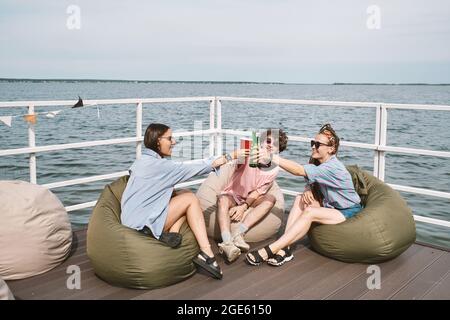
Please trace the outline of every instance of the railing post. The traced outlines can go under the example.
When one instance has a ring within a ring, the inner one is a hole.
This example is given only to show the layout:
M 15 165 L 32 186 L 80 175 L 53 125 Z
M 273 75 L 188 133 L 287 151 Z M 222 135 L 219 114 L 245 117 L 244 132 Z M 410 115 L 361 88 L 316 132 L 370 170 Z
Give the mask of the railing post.
M 142 136 L 142 102 L 137 103 L 136 112 L 136 138 L 141 140 Z M 142 152 L 142 141 L 137 141 L 136 144 L 136 159 L 140 159 Z
M 380 145 L 380 141 L 381 121 L 381 103 L 380 105 L 376 107 L 376 115 L 375 136 L 375 144 L 377 148 L 374 152 L 374 158 L 373 175 L 378 178 L 379 176 L 379 167 L 380 151 L 378 150 L 378 146 Z
M 221 101 L 216 98 L 217 114 L 217 127 L 218 133 L 217 131 L 216 148 L 217 155 L 222 155 L 223 151 L 223 146 L 222 127 L 222 118 Z
M 380 133 L 379 146 L 383 147 L 386 146 L 387 138 L 387 109 L 382 103 L 381 107 L 380 128 Z M 384 151 L 379 151 L 378 172 L 378 178 L 383 181 L 385 180 L 385 156 L 386 152 Z
M 30 153 L 29 156 L 29 167 L 30 179 L 30 183 L 37 184 L 36 162 L 36 154 L 34 153 Z M 34 147 L 36 146 L 35 141 L 35 129 L 34 124 L 30 121 L 28 121 L 28 143 L 29 147 Z M 28 110 L 28 114 L 30 115 L 34 115 L 35 113 L 34 109 L 34 105 L 29 105 Z
M 215 112 L 216 98 L 214 98 L 214 99 L 210 101 L 210 130 L 214 130 L 215 126 Z M 212 156 L 215 154 L 215 133 L 211 132 L 209 135 L 210 139 L 209 148 L 209 155 Z

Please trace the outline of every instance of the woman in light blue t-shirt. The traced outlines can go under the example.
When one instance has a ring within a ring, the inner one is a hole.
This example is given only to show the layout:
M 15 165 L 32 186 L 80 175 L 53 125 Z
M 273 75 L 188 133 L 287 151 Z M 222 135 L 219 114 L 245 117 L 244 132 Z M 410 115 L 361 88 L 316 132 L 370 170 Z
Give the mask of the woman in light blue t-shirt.
M 328 123 L 322 127 L 311 144 L 312 151 L 310 164 L 302 165 L 290 160 L 284 159 L 277 155 L 272 155 L 272 160 L 282 168 L 292 174 L 305 177 L 307 185 L 303 194 L 297 196 L 289 215 L 284 234 L 276 241 L 262 249 L 248 253 L 246 257 L 247 262 L 252 265 L 259 265 L 266 261 L 271 265 L 280 266 L 286 262 L 292 260 L 293 256 L 289 246 L 306 235 L 313 222 L 324 224 L 338 224 L 355 215 L 362 209 L 360 197 L 356 192 L 350 174 L 336 156 L 339 146 L 339 138 Z M 269 159 L 270 155 L 260 154 L 260 160 Z M 313 194 L 313 190 L 320 191 Z M 321 195 L 315 197 L 317 193 Z

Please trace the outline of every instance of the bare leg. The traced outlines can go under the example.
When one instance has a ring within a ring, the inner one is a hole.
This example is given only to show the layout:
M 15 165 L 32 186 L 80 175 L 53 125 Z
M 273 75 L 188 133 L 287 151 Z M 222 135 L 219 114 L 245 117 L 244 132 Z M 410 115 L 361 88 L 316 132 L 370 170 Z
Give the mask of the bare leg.
M 305 209 L 305 208 L 309 206 L 301 200 L 301 195 L 298 195 L 295 199 L 293 206 L 289 214 L 287 224 L 286 223 L 285 233 L 292 225 L 303 213 Z M 309 207 L 320 207 L 320 203 L 318 201 L 314 201 Z
M 295 199 L 294 203 L 288 216 L 288 219 L 286 224 L 285 231 L 289 229 L 292 225 L 304 211 L 305 205 L 301 200 L 302 196 L 301 195 L 297 195 Z
M 222 234 L 225 232 L 230 232 L 230 228 L 231 220 L 229 213 L 229 209 L 235 206 L 236 206 L 236 202 L 234 200 L 232 196 L 226 195 L 220 195 L 217 200 L 217 215 L 216 215 L 220 230 Z
M 277 199 L 272 195 L 266 194 L 258 197 L 251 205 L 254 209 L 245 216 L 242 223 L 250 229 L 252 227 L 264 217 L 268 214 L 268 213 L 273 207 Z
M 170 198 L 168 214 L 164 228 L 165 231 L 169 230 L 181 217 L 186 217 L 189 225 L 202 251 L 204 251 L 208 256 L 212 257 L 214 256 L 207 236 L 204 218 L 198 198 L 191 192 L 185 192 Z
M 285 231 L 284 230 L 285 234 L 299 218 L 303 213 L 305 209 L 308 205 L 304 202 L 302 200 L 302 196 L 298 194 L 295 199 L 294 203 L 288 216 L 288 220 L 286 224 Z M 311 207 L 320 207 L 320 203 L 316 201 L 315 201 L 309 206 Z M 283 256 L 286 254 L 283 249 L 281 249 L 276 252 L 273 252 Z M 287 247 L 282 247 L 285 248 Z
M 308 206 L 304 211 L 291 225 L 281 237 L 269 246 L 272 252 L 276 253 L 283 248 L 290 245 L 296 241 L 304 237 L 308 231 L 313 221 L 323 224 L 337 224 L 345 221 L 345 218 L 339 210 L 319 207 L 314 207 Z M 267 259 L 267 253 L 264 249 L 258 251 L 261 256 L 265 259 Z
M 173 232 L 177 233 L 179 232 L 182 225 L 186 220 L 186 216 L 183 216 L 179 219 L 170 227 L 169 232 Z M 174 190 L 172 197 L 185 193 L 192 193 L 192 191 L 188 189 L 181 189 L 179 190 Z
M 169 232 L 173 232 L 177 233 L 179 232 L 181 227 L 186 220 L 186 216 L 183 216 L 175 222 L 172 226 L 171 228 L 170 226 Z

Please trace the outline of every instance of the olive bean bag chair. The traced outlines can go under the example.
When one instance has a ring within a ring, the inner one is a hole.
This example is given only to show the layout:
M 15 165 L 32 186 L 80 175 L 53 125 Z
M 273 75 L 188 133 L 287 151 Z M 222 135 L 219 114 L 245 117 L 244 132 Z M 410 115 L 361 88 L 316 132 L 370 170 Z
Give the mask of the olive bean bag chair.
M 72 231 L 67 212 L 59 199 L 48 189 L 42 186 L 23 181 L 0 181 L 0 276 L 5 280 L 13 280 L 22 279 L 44 273 L 54 268 L 62 263 L 70 253 L 72 241 Z
M 326 225 L 314 224 L 308 234 L 312 248 L 321 254 L 344 262 L 377 263 L 395 258 L 413 244 L 416 238 L 415 224 L 411 210 L 399 193 L 380 180 L 355 166 L 348 166 L 347 168 L 351 175 L 356 189 L 362 200 L 363 210 L 358 214 L 342 223 L 335 225 Z
M 193 275 L 196 270 L 192 260 L 200 252 L 193 234 L 186 223 L 180 229 L 183 239 L 180 247 L 174 249 L 151 237 L 121 224 L 121 199 L 127 183 L 129 176 L 124 176 L 105 187 L 93 211 L 87 230 L 87 254 L 90 259 L 97 276 L 110 284 L 123 287 L 142 289 L 152 289 L 167 286 L 181 281 Z
M 217 199 L 217 195 L 223 190 L 230 180 L 235 168 L 235 164 L 231 163 L 221 167 L 218 175 L 214 172 L 210 173 L 207 179 L 201 185 L 196 194 L 200 202 L 201 207 L 204 213 L 208 235 L 217 241 L 221 241 L 220 229 L 216 221 Z M 276 199 L 276 203 L 272 209 L 260 222 L 250 229 L 245 235 L 245 241 L 252 243 L 265 240 L 275 235 L 279 231 L 284 215 L 284 197 L 277 183 L 275 181 L 267 193 L 273 195 Z M 231 227 L 232 231 L 237 227 L 238 223 L 232 222 Z M 244 214 L 248 214 L 254 208 L 249 208 Z

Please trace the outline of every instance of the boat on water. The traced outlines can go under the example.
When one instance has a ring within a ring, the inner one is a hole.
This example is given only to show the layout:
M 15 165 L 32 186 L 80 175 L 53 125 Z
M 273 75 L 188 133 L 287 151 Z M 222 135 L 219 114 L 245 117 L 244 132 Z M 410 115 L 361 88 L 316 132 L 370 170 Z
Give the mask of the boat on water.
M 42 274 L 19 280 L 8 280 L 7 284 L 16 299 L 223 299 L 227 300 L 256 299 L 450 299 L 450 249 L 417 242 L 399 256 L 391 260 L 373 265 L 365 263 L 347 263 L 328 258 L 313 250 L 307 237 L 299 242 L 294 251 L 295 259 L 281 268 L 274 268 L 267 265 L 254 269 L 244 263 L 244 256 L 231 265 L 226 265 L 218 254 L 218 261 L 223 267 L 224 277 L 222 281 L 216 281 L 199 272 L 186 280 L 167 287 L 150 290 L 129 289 L 111 285 L 98 277 L 86 252 L 87 241 L 86 229 L 74 231 L 71 250 L 68 258 L 56 268 Z M 142 150 L 142 113 L 144 104 L 163 103 L 202 102 L 209 106 L 210 121 L 208 130 L 176 132 L 175 137 L 202 135 L 210 136 L 209 151 L 210 155 L 222 154 L 224 150 L 223 139 L 225 135 L 244 137 L 250 135 L 249 131 L 222 128 L 222 103 L 229 101 L 243 103 L 258 103 L 363 108 L 374 108 L 376 112 L 374 143 L 343 141 L 342 146 L 373 151 L 374 157 L 373 176 L 383 181 L 385 177 L 385 161 L 387 153 L 393 153 L 450 158 L 450 152 L 391 146 L 387 145 L 388 111 L 394 109 L 438 111 L 450 111 L 450 106 L 442 105 L 394 104 L 389 103 L 325 101 L 285 99 L 269 99 L 207 96 L 209 97 L 90 100 L 83 101 L 88 106 L 119 104 L 136 104 L 136 135 L 132 137 L 41 146 L 37 146 L 33 122 L 28 122 L 29 146 L 24 148 L 0 150 L 0 156 L 29 154 L 30 183 L 37 184 L 37 167 L 36 154 L 78 148 L 93 148 L 97 146 L 135 143 L 136 147 L 136 158 L 140 157 Z M 0 102 L 0 108 L 28 108 L 28 115 L 37 114 L 39 107 L 54 106 L 73 106 L 76 101 L 26 101 Z M 44 184 L 50 190 L 67 186 L 81 185 L 96 181 L 116 179 L 128 174 L 125 169 L 119 172 Z M 401 185 L 389 184 L 393 189 L 414 194 L 432 196 L 450 200 L 450 193 Z M 450 228 L 450 222 L 416 214 L 413 219 L 433 226 Z M 81 282 L 79 288 L 68 286 L 68 267 L 79 266 Z M 97 200 L 64 207 L 69 212 L 94 207 Z M 310 137 L 288 136 L 292 143 L 309 143 Z M 205 179 L 199 179 L 180 184 L 177 188 L 185 188 L 201 184 Z M 375 269 L 380 275 L 380 282 L 376 285 L 370 285 Z M 282 189 L 284 196 L 296 196 L 299 191 Z M 258 248 L 270 242 L 274 238 L 255 244 Z

